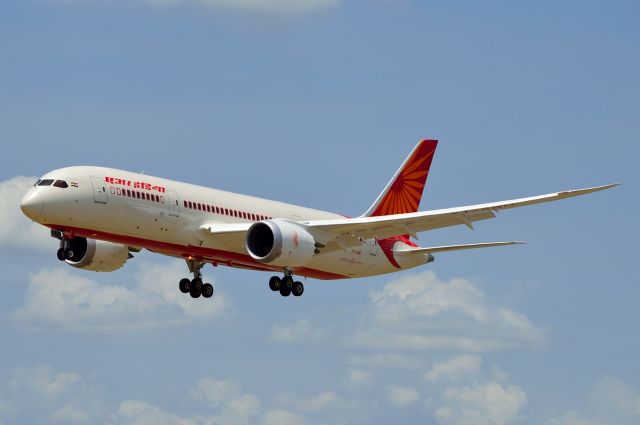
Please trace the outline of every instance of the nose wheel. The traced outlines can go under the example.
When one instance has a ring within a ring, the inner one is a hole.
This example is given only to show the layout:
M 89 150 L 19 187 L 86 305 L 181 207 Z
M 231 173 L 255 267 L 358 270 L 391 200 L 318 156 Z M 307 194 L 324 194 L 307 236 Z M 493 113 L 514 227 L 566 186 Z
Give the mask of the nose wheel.
M 187 260 L 187 264 L 189 268 L 190 272 L 194 274 L 194 278 L 192 279 L 184 278 L 179 281 L 179 290 L 186 295 L 188 293 L 193 298 L 198 298 L 202 296 L 204 298 L 211 298 L 214 293 L 214 286 L 210 283 L 203 283 L 201 270 L 205 263 L 193 260 Z
M 77 261 L 77 256 L 78 252 L 74 250 L 70 239 L 64 236 L 62 232 L 52 230 L 51 235 L 56 238 L 60 240 L 59 247 L 56 254 L 59 261 L 64 261 L 68 260 L 71 261 Z
M 291 274 L 286 274 L 283 278 L 276 276 L 272 276 L 269 280 L 269 287 L 272 291 L 276 292 L 280 292 L 280 296 L 287 297 L 292 294 L 297 297 L 302 295 L 304 291 L 304 285 L 298 281 L 294 281 Z

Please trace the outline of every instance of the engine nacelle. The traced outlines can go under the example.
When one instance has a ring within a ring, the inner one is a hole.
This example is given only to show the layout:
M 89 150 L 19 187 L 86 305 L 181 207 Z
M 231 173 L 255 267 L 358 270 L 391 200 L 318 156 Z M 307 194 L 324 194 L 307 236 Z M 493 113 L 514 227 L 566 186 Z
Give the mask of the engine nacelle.
M 275 219 L 258 222 L 249 227 L 246 238 L 246 249 L 252 258 L 260 262 L 283 267 L 292 266 L 305 266 L 316 253 L 316 243 L 312 235 L 302 226 L 288 221 Z
M 75 237 L 68 241 L 68 248 L 71 258 L 64 261 L 74 267 L 86 270 L 102 272 L 108 272 L 116 270 L 122 267 L 131 256 L 127 246 L 120 244 L 80 237 Z

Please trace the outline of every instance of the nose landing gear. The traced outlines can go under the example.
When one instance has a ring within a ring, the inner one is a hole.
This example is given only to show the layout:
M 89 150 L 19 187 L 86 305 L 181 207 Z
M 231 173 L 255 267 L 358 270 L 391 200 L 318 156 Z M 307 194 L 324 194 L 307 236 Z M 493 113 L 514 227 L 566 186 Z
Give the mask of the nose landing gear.
M 272 276 L 269 280 L 269 287 L 273 292 L 279 291 L 283 297 L 287 297 L 292 294 L 297 297 L 302 295 L 304 291 L 304 285 L 298 281 L 294 281 L 292 276 L 290 272 L 285 272 L 285 275 L 282 279 L 277 276 Z
M 203 283 L 201 270 L 205 263 L 194 260 L 187 260 L 187 264 L 189 268 L 190 272 L 194 274 L 194 278 L 190 280 L 186 278 L 181 279 L 179 283 L 179 288 L 182 293 L 189 293 L 192 298 L 198 298 L 201 296 L 205 298 L 211 298 L 214 293 L 214 286 L 210 283 Z
M 76 249 L 75 251 L 73 245 L 71 242 L 72 236 L 68 236 L 63 232 L 55 230 L 51 230 L 51 236 L 60 240 L 59 247 L 56 254 L 59 261 L 64 261 L 68 260 L 73 261 L 77 261 L 78 253 Z

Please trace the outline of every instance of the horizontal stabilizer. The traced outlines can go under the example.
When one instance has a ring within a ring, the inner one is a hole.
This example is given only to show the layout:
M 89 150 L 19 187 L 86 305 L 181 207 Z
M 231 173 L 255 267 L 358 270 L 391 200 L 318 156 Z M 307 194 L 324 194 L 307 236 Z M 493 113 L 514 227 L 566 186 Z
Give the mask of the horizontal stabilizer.
M 481 248 L 512 245 L 518 244 L 522 244 L 525 242 L 513 241 L 509 241 L 507 242 L 495 242 L 485 243 L 469 244 L 453 245 L 433 247 L 417 248 L 409 248 L 395 249 L 393 250 L 394 254 L 427 254 L 440 252 L 455 251 L 460 250 Z

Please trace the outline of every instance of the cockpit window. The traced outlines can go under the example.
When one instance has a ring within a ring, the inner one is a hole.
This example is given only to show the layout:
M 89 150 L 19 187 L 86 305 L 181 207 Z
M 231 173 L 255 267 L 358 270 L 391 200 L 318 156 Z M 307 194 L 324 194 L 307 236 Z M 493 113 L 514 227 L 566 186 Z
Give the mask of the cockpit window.
M 43 179 L 45 180 L 41 180 L 38 184 L 38 186 L 49 186 L 55 181 L 52 179 Z
M 60 188 L 67 188 L 68 186 L 68 184 L 63 180 L 56 180 L 53 186 Z
M 37 180 L 39 181 L 35 182 L 33 186 L 38 186 L 41 181 L 42 180 Z

